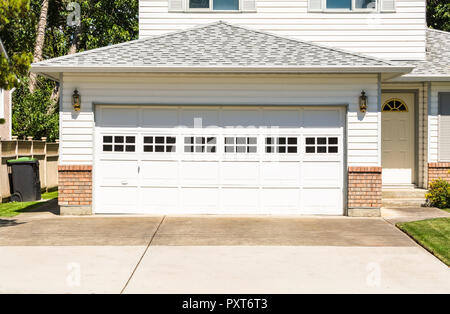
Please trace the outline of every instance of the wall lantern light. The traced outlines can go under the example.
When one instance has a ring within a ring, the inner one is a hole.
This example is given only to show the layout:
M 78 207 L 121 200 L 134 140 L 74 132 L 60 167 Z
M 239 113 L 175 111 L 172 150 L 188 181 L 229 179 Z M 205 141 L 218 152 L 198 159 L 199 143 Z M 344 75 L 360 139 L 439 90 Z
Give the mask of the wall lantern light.
M 77 89 L 76 88 L 72 96 L 72 104 L 75 111 L 77 112 L 81 110 L 81 97 Z
M 366 95 L 365 91 L 363 90 L 359 98 L 359 107 L 361 112 L 364 113 L 367 111 L 367 103 L 368 97 Z

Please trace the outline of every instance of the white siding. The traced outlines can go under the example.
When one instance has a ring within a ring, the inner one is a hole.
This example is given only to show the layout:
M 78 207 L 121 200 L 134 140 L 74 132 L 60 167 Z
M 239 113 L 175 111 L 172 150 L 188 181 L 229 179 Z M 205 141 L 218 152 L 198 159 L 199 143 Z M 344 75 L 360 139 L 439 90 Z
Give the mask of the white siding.
M 430 107 L 430 112 L 428 117 L 429 123 L 429 162 L 437 162 L 441 161 L 439 153 L 439 143 L 438 145 L 439 137 L 439 126 L 438 103 L 438 96 L 439 92 L 450 92 L 450 82 L 433 82 L 431 86 Z
M 308 12 L 308 0 L 285 1 L 267 0 L 257 0 L 257 13 L 204 13 L 168 12 L 168 0 L 140 0 L 140 38 L 147 37 L 188 28 L 197 25 L 222 20 L 256 29 L 272 32 L 276 34 L 333 46 L 378 57 L 396 60 L 420 60 L 425 58 L 425 0 L 396 0 L 396 12 L 390 13 L 334 13 Z
M 163 75 L 129 74 L 120 75 L 110 74 L 106 76 L 85 74 L 75 75 L 65 74 L 63 88 L 63 109 L 61 113 L 61 138 L 62 142 L 60 164 L 93 164 L 93 134 L 94 122 L 93 103 L 114 104 L 158 104 L 239 105 L 349 105 L 348 120 L 348 161 L 350 166 L 380 166 L 379 148 L 380 142 L 378 125 L 380 117 L 377 107 L 377 75 L 334 75 L 270 76 L 224 75 L 215 77 L 204 75 L 191 76 L 185 75 Z M 363 88 L 369 96 L 369 108 L 365 117 L 358 112 L 358 98 Z M 71 96 L 75 87 L 80 91 L 82 102 L 82 108 L 80 114 L 75 114 L 71 105 Z

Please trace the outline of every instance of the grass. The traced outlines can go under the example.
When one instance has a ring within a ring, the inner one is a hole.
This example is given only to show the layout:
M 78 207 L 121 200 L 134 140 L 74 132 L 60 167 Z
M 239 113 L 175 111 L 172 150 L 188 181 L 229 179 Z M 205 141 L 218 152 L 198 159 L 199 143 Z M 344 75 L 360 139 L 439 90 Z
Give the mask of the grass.
M 403 231 L 411 237 L 418 243 L 442 261 L 448 266 L 450 266 L 450 218 L 436 218 L 438 219 L 433 219 L 403 223 L 398 223 L 397 227 Z
M 450 208 L 447 208 L 442 210 L 446 211 L 450 213 Z
M 29 211 L 35 209 L 44 204 L 44 202 L 36 201 L 30 202 L 18 202 L 4 203 L 0 204 L 0 217 L 13 217 L 23 212 Z M 42 196 L 42 200 L 50 200 L 58 197 L 58 191 L 53 191 L 55 192 L 43 193 Z

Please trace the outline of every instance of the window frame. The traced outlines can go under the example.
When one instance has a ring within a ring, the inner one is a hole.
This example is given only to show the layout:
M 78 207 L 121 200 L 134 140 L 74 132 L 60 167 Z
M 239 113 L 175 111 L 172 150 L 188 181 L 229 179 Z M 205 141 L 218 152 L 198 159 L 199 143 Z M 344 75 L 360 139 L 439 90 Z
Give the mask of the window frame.
M 263 136 L 263 153 L 267 155 L 272 155 L 293 156 L 301 154 L 301 137 L 298 135 L 292 135 L 268 134 Z M 288 141 L 295 138 L 296 143 L 293 144 Z M 295 152 L 290 152 L 288 148 L 295 148 Z M 284 139 L 285 143 L 279 143 L 279 139 Z M 279 152 L 280 148 L 284 148 L 286 150 L 283 152 Z M 269 148 L 274 151 L 268 151 L 268 147 Z M 271 141 L 271 143 L 268 143 L 269 138 Z
M 141 146 L 143 155 L 144 154 L 174 154 L 178 152 L 178 140 L 177 135 L 169 134 L 142 134 L 141 137 L 142 142 Z M 157 137 L 161 137 L 164 139 L 164 143 L 157 143 L 156 140 Z M 156 151 L 156 146 L 162 146 L 164 149 L 164 151 Z M 150 143 L 145 143 L 145 138 L 152 138 L 152 142 Z M 168 138 L 174 138 L 176 142 L 172 143 L 168 143 Z M 152 147 L 152 151 L 145 151 L 145 146 Z M 174 148 L 174 151 L 167 151 L 167 147 L 171 147 Z
M 182 148 L 182 153 L 184 154 L 207 155 L 207 156 L 215 154 L 217 154 L 219 150 L 219 139 L 218 135 L 209 135 L 205 134 L 189 135 L 183 134 L 182 136 L 182 140 L 181 144 L 183 149 Z M 198 138 L 203 138 L 205 139 L 205 143 L 196 143 L 197 139 Z M 186 143 L 186 138 L 191 138 L 193 139 L 193 143 Z M 215 139 L 215 143 L 208 143 L 208 138 L 213 138 Z M 205 151 L 198 152 L 196 148 L 198 147 L 203 147 Z M 193 151 L 189 152 L 186 151 L 187 146 L 193 148 Z M 208 151 L 208 148 L 212 148 L 210 147 L 214 147 L 215 151 Z
M 190 0 L 184 0 L 185 2 L 185 10 L 186 12 L 209 13 L 216 13 L 214 12 L 222 13 L 226 13 L 230 12 L 233 13 L 238 12 L 242 12 L 242 0 L 239 0 L 238 3 L 238 9 L 236 10 L 214 10 L 213 7 L 213 1 L 215 0 L 209 0 L 209 8 L 190 8 Z
M 260 140 L 258 135 L 240 135 L 228 134 L 224 134 L 222 138 L 223 142 L 223 153 L 228 156 L 236 155 L 247 156 L 253 156 L 260 153 L 259 150 L 259 142 Z M 241 143 L 237 143 L 239 138 L 245 138 L 245 144 Z M 246 152 L 238 152 L 238 148 L 245 147 Z M 227 138 L 233 138 L 233 143 L 227 143 Z M 249 139 L 255 139 L 255 143 L 249 143 Z M 227 151 L 227 147 L 232 147 L 234 151 Z M 248 150 L 255 148 L 254 153 Z
M 343 149 L 341 145 L 342 140 L 340 136 L 336 135 L 318 134 L 314 135 L 305 135 L 303 143 L 303 150 L 302 152 L 303 156 L 339 156 Z M 318 152 L 318 147 L 325 148 L 326 152 Z M 325 138 L 325 143 L 319 143 L 319 138 L 321 139 Z M 307 143 L 309 139 L 314 139 L 314 143 Z M 330 143 L 330 139 L 336 139 L 336 143 Z M 314 148 L 314 152 L 308 152 L 308 148 Z M 336 149 L 336 152 L 330 152 L 330 148 Z
M 380 12 L 380 0 L 376 0 L 375 3 L 375 8 L 356 8 L 356 0 L 351 0 L 351 7 L 350 9 L 340 8 L 327 8 L 327 0 L 322 0 L 322 8 L 321 12 L 330 13 L 367 13 Z
M 105 134 L 101 134 L 101 153 L 106 154 L 133 154 L 137 152 L 138 146 L 137 139 L 138 141 L 138 136 L 135 134 L 125 134 L 111 133 L 107 133 Z M 127 137 L 134 138 L 134 143 L 131 143 L 127 142 Z M 123 137 L 123 142 L 116 142 L 116 137 Z M 115 146 L 120 146 L 124 147 L 122 151 L 118 150 L 115 150 Z M 111 142 L 105 142 L 105 137 L 112 137 Z M 127 151 L 127 146 L 133 147 L 135 149 L 132 151 Z M 105 150 L 105 146 L 111 146 L 111 151 Z

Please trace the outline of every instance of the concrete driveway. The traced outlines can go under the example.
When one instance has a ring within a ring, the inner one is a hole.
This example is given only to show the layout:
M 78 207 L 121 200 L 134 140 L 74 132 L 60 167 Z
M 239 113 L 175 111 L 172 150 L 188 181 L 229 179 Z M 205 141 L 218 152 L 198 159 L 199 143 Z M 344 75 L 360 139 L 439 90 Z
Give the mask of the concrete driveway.
M 229 217 L 207 216 L 179 217 L 143 217 L 101 216 L 81 218 L 60 217 L 49 214 L 22 214 L 15 219 L 0 219 L 0 292 L 5 293 L 201 293 L 321 293 L 450 293 L 450 269 L 416 244 L 392 225 L 380 218 L 316 217 Z

